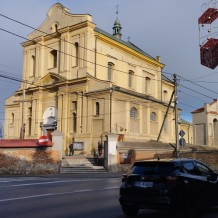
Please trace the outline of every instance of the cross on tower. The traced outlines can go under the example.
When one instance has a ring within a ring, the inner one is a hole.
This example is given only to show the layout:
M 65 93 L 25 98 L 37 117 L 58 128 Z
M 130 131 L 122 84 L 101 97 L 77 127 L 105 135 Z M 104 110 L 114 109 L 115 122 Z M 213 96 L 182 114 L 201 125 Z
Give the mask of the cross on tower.
M 118 16 L 118 11 L 119 5 L 117 5 L 116 8 L 117 8 L 116 13 Z

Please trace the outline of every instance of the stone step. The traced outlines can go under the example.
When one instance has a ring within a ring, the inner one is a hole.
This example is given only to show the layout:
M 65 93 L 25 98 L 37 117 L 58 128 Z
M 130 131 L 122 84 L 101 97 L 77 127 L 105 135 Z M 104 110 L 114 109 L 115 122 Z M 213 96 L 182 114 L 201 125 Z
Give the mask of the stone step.
M 71 169 L 92 169 L 96 170 L 101 169 L 106 169 L 102 166 L 98 166 L 92 165 L 89 166 L 85 165 L 76 165 L 72 166 L 65 166 L 61 168 L 65 168 L 68 169 L 66 168 Z
M 95 173 L 105 173 L 108 171 L 102 166 L 96 165 L 96 162 L 94 158 L 89 158 L 73 156 L 71 157 L 67 157 L 63 159 L 62 158 L 60 173 L 63 174 L 86 174 Z M 101 159 L 103 160 L 103 158 Z M 101 162 L 103 163 L 103 161 Z
M 71 174 L 76 173 L 82 173 L 80 174 L 89 173 L 106 173 L 108 172 L 104 169 L 96 169 L 88 168 L 90 169 L 86 168 L 82 168 L 84 169 L 78 168 L 61 168 L 60 172 L 61 174 L 68 173 L 73 173 Z
M 67 173 L 71 173 L 71 174 L 75 173 L 79 174 L 80 172 L 80 174 L 91 173 L 106 173 L 108 172 L 104 169 L 99 170 L 98 168 L 98 170 L 92 169 L 82 169 L 84 170 L 78 169 L 73 169 L 61 168 L 61 169 L 60 173 L 62 174 Z

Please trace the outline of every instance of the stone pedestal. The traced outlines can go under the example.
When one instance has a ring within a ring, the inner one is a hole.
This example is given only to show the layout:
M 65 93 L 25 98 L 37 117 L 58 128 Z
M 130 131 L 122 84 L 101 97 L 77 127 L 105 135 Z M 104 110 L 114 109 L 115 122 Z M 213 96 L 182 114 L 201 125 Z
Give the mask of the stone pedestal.
M 118 135 L 113 133 L 109 133 L 107 136 L 107 141 L 105 151 L 105 166 L 108 170 L 110 172 L 118 172 L 117 161 L 117 141 Z
M 54 143 L 52 147 L 52 150 L 59 151 L 60 153 L 60 159 L 61 161 L 63 154 L 63 150 L 62 152 L 63 148 L 63 133 L 57 130 L 56 130 L 50 134 L 52 134 L 52 142 Z

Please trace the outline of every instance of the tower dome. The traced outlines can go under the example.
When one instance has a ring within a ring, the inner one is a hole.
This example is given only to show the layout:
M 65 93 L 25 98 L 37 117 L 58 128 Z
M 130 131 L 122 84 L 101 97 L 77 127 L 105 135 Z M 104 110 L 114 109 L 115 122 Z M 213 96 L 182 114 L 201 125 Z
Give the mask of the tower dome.
M 117 38 L 121 39 L 122 33 L 121 35 L 121 30 L 122 28 L 119 20 L 118 19 L 117 17 L 114 23 L 113 30 L 113 35 Z

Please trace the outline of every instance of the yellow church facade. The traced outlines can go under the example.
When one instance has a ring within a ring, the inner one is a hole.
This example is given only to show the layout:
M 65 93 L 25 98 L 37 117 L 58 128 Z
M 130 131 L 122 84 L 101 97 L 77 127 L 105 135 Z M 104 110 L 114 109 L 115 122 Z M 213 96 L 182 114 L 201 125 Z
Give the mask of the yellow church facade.
M 40 27 L 29 35 L 27 41 L 22 44 L 24 52 L 23 63 L 23 80 L 19 89 L 5 101 L 5 115 L 4 138 L 8 139 L 23 137 L 29 139 L 38 138 L 42 135 L 48 135 L 55 130 L 61 131 L 64 136 L 63 153 L 68 154 L 69 145 L 73 142 L 77 145 L 80 152 L 86 155 L 90 154 L 93 148 L 97 146 L 98 141 L 104 142 L 108 133 L 115 133 L 119 135 L 119 140 L 135 142 L 146 142 L 152 140 L 157 140 L 174 87 L 173 82 L 162 75 L 163 64 L 158 56 L 155 58 L 146 53 L 129 41 L 122 40 L 121 25 L 117 18 L 114 24 L 112 35 L 98 28 L 92 21 L 91 15 L 85 14 L 73 14 L 61 4 L 57 3 L 51 7 L 45 20 Z M 168 115 L 164 123 L 160 138 L 160 142 L 168 142 L 175 143 L 175 120 L 172 103 L 169 109 Z

